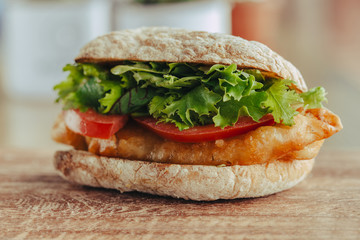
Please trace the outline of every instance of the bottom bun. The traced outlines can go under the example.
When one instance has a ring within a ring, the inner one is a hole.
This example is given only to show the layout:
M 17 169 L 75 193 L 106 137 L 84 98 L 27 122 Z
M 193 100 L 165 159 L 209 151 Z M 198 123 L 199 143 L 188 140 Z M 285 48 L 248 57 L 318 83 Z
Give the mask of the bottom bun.
M 56 152 L 54 164 L 64 178 L 72 182 L 89 186 L 116 189 L 122 192 L 136 191 L 171 197 L 203 201 L 222 199 L 249 198 L 269 195 L 278 192 L 288 189 L 292 187 L 304 179 L 311 170 L 315 160 L 274 161 L 270 163 L 242 166 L 218 166 L 186 165 L 155 163 L 98 156 L 88 152 L 75 150 Z

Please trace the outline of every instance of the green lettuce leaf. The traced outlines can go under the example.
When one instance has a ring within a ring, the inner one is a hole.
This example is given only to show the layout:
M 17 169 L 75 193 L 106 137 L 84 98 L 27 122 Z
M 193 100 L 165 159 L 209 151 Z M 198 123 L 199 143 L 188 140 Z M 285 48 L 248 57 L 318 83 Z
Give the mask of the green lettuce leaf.
M 238 70 L 236 64 L 227 65 L 217 64 L 210 66 L 198 64 L 178 63 L 125 61 L 124 63 L 111 68 L 106 66 L 93 64 L 69 64 L 64 67 L 64 71 L 70 71 L 66 80 L 58 84 L 54 88 L 58 93 L 57 101 L 61 101 L 65 109 L 76 108 L 84 111 L 88 108 L 92 108 L 102 114 L 130 114 L 135 116 L 151 115 L 160 121 L 173 123 L 181 130 L 198 125 L 214 124 L 222 128 L 235 124 L 241 116 L 249 116 L 256 121 L 268 113 L 272 114 L 276 122 L 292 126 L 298 107 L 311 108 L 323 107 L 321 102 L 326 101 L 324 89 L 320 87 L 311 89 L 307 92 L 299 94 L 288 87 L 294 82 L 287 80 L 265 77 L 259 70 L 251 69 Z
M 303 99 L 293 90 L 291 90 L 287 87 L 292 84 L 292 81 L 286 80 L 278 80 L 273 82 L 272 86 L 266 90 L 268 97 L 266 101 L 264 101 L 264 106 L 270 109 L 275 121 L 279 123 L 281 122 L 286 125 L 293 125 L 294 123 L 293 117 L 299 113 L 291 106 L 296 104 L 303 103 Z
M 303 100 L 304 104 L 304 109 L 321 108 L 323 107 L 322 102 L 327 102 L 326 96 L 326 92 L 324 88 L 322 87 L 311 88 L 308 92 L 301 93 L 300 96 Z
M 217 108 L 215 106 L 216 103 L 220 101 L 222 97 L 203 86 L 198 86 L 184 95 L 181 99 L 174 101 L 165 107 L 165 109 L 161 111 L 166 114 L 171 119 L 176 120 L 171 116 L 177 115 L 181 120 L 181 121 L 187 125 L 187 128 L 195 125 L 196 122 L 199 122 L 193 116 L 199 116 L 206 115 L 217 112 Z
M 185 63 L 169 63 L 168 65 L 169 69 L 168 74 L 171 75 L 179 77 L 179 78 L 184 77 L 195 76 L 202 75 L 203 73 L 202 71 L 198 69 L 198 66 Z
M 265 81 L 265 78 L 259 70 L 255 69 L 244 69 L 243 72 L 248 74 L 254 76 L 256 81 L 262 83 L 266 82 Z
M 156 93 L 154 89 L 152 88 L 141 88 L 137 87 L 132 89 L 131 89 L 124 94 L 119 98 L 118 98 L 110 109 L 109 112 L 113 114 L 120 114 L 124 115 L 127 114 L 134 113 L 140 110 L 150 102 L 155 95 Z
M 249 116 L 253 118 L 253 120 L 258 121 L 266 114 L 270 111 L 262 106 L 268 95 L 264 92 L 252 92 L 254 93 L 244 97 L 239 101 L 233 100 L 221 102 L 216 106 L 220 107 L 217 115 L 212 118 L 216 126 L 218 126 L 222 128 L 233 125 L 238 121 L 239 116 Z
M 154 96 L 150 103 L 149 104 L 149 111 L 150 115 L 154 116 L 156 118 L 160 118 L 163 113 L 162 111 L 174 100 L 174 96 L 165 97 L 161 96 Z
M 111 73 L 115 75 L 120 75 L 130 71 L 133 72 L 144 72 L 156 74 L 162 75 L 160 74 L 164 74 L 168 71 L 162 71 L 151 69 L 151 67 L 144 63 L 138 63 L 134 65 L 119 65 L 111 69 Z
M 58 97 L 56 101 L 59 101 L 67 98 L 70 93 L 76 92 L 77 88 L 77 87 L 82 81 L 85 78 L 82 71 L 82 66 L 76 65 L 67 64 L 63 69 L 63 71 L 68 71 L 70 72 L 66 80 L 54 86 L 54 90 L 58 91 Z
M 201 77 L 197 75 L 200 71 L 195 67 L 185 63 L 159 63 L 151 62 L 147 63 L 139 62 L 129 62 L 133 65 L 120 65 L 116 66 L 111 69 L 112 74 L 122 76 L 123 74 L 131 72 L 132 73 L 132 77 L 136 80 L 137 84 L 144 88 L 149 86 L 156 87 L 160 87 L 170 89 L 180 89 L 183 87 L 194 87 L 201 79 Z
M 233 64 L 221 71 L 217 70 L 220 74 L 219 79 L 219 84 L 220 88 L 224 91 L 223 101 L 228 101 L 232 99 L 232 98 L 238 101 L 241 99 L 243 91 L 245 90 L 247 83 L 247 79 L 243 80 L 240 78 L 240 74 L 237 71 L 237 65 Z
M 92 64 L 85 64 L 87 63 L 79 65 L 80 66 L 82 66 L 84 76 L 93 77 L 94 77 L 101 80 L 107 80 L 111 78 L 111 75 L 109 74 L 109 70 L 104 67 L 98 65 Z
M 123 94 L 123 88 L 118 82 L 114 81 L 101 81 L 100 85 L 103 89 L 106 92 L 104 97 L 98 99 L 98 101 L 101 105 L 100 112 L 104 114 L 109 112 L 120 98 Z
M 101 98 L 104 93 L 103 89 L 97 83 L 97 77 L 101 75 L 103 78 L 106 73 L 100 74 L 97 68 L 93 66 L 88 64 L 76 65 L 72 65 L 68 64 L 62 69 L 65 71 L 69 71 L 70 73 L 65 81 L 62 82 L 54 87 L 54 90 L 57 90 L 59 96 L 57 101 L 62 101 L 65 109 L 76 108 L 85 111 L 88 107 L 97 109 L 100 106 L 97 99 Z
M 89 77 L 88 80 L 79 86 L 76 92 L 76 96 L 78 100 L 81 105 L 96 109 L 98 109 L 100 106 L 98 99 L 102 98 L 102 97 L 104 93 L 104 89 L 98 84 L 97 85 L 96 78 L 94 77 Z

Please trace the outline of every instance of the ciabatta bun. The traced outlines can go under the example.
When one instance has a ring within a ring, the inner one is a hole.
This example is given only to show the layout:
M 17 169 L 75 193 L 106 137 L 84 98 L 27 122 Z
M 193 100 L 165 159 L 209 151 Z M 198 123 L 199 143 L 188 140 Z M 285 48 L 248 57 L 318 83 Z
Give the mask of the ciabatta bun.
M 256 41 L 248 41 L 239 37 L 224 34 L 193 31 L 163 27 L 148 27 L 144 28 L 120 31 L 101 36 L 95 39 L 84 46 L 75 60 L 77 62 L 103 63 L 114 62 L 119 62 L 125 60 L 162 62 L 176 62 L 201 63 L 210 65 L 217 64 L 237 64 L 239 68 L 252 68 L 262 70 L 266 74 L 292 80 L 297 84 L 297 88 L 302 91 L 306 91 L 307 87 L 303 78 L 297 68 L 278 54 L 266 46 Z
M 275 161 L 271 163 L 260 164 L 245 166 L 230 166 L 226 167 L 216 166 L 187 165 L 154 163 L 98 156 L 85 151 L 71 150 L 69 151 L 60 151 L 56 153 L 54 163 L 56 168 L 66 180 L 76 183 L 96 187 L 102 187 L 112 189 L 116 189 L 122 192 L 136 191 L 171 197 L 203 201 L 222 199 L 249 198 L 269 195 L 278 192 L 288 189 L 292 187 L 304 179 L 306 175 L 310 172 L 313 166 L 314 160 Z

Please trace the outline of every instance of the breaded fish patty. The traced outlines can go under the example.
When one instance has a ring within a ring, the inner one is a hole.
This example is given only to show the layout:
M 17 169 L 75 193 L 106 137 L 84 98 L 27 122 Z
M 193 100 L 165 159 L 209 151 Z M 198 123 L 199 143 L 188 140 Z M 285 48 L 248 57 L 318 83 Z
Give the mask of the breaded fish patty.
M 312 109 L 297 115 L 295 118 L 295 124 L 290 127 L 279 124 L 272 126 L 263 126 L 244 134 L 231 138 L 205 142 L 195 143 L 184 143 L 167 140 L 142 127 L 134 121 L 129 121 L 125 127 L 119 131 L 111 139 L 104 139 L 84 137 L 73 132 L 66 127 L 61 114 L 53 127 L 53 139 L 59 142 L 71 145 L 76 149 L 86 150 L 97 155 L 112 157 L 117 157 L 134 160 L 139 160 L 164 163 L 203 165 L 249 165 L 270 162 L 276 160 L 299 159 L 303 160 L 315 158 L 323 142 L 322 140 L 329 137 L 341 129 L 341 123 L 336 115 L 326 109 Z

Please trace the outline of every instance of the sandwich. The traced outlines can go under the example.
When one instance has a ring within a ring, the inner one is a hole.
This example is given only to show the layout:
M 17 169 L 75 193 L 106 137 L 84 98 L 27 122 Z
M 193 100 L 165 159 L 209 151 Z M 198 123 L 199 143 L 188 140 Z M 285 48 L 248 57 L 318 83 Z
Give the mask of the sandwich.
M 289 62 L 263 44 L 224 34 L 159 27 L 148 27 L 114 32 L 101 36 L 91 41 L 82 48 L 74 63 L 65 66 L 63 70 L 69 72 L 68 78 L 53 87 L 58 94 L 57 101 L 63 105 L 63 110 L 59 115 L 52 129 L 52 137 L 55 141 L 73 146 L 69 149 L 55 152 L 54 166 L 63 178 L 78 184 L 119 190 L 123 192 L 138 191 L 157 195 L 201 201 L 210 201 L 220 199 L 250 198 L 270 195 L 291 188 L 304 179 L 312 169 L 316 157 L 325 139 L 343 129 L 339 117 L 323 106 L 326 93 L 323 87 L 308 88 L 300 72 Z

